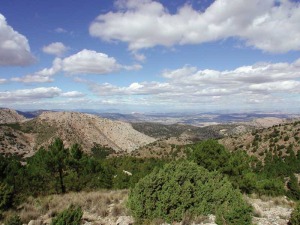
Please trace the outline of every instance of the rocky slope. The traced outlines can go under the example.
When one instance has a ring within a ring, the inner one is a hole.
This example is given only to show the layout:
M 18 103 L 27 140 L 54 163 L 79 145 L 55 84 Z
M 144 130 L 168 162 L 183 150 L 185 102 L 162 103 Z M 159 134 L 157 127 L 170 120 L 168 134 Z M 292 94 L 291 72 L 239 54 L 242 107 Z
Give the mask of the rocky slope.
M 130 152 L 142 146 L 155 141 L 155 139 L 145 135 L 133 129 L 131 125 L 127 123 L 118 121 L 113 121 L 108 119 L 104 119 L 94 115 L 71 112 L 43 112 L 38 118 L 33 121 L 39 124 L 47 124 L 51 129 L 52 135 L 49 135 L 49 140 L 56 136 L 62 137 L 67 147 L 79 140 L 84 149 L 90 149 L 95 143 L 112 148 L 117 152 L 123 151 Z
M 16 126 L 2 125 L 0 125 L 0 154 L 11 155 L 16 155 L 23 156 L 28 155 L 28 156 L 33 154 L 34 144 L 34 139 L 32 135 L 28 134 L 16 129 Z
M 163 138 L 178 137 L 182 139 L 184 137 L 190 141 L 199 141 L 209 139 L 218 139 L 228 135 L 246 133 L 244 132 L 250 131 L 254 129 L 254 127 L 246 124 L 238 124 L 240 123 L 232 124 L 224 124 L 212 125 L 204 127 L 198 127 L 190 125 L 182 124 L 173 124 L 167 125 L 158 123 L 142 122 L 137 123 L 132 123 L 133 128 L 140 132 L 152 137 L 161 139 Z
M 30 156 L 32 152 L 42 146 L 48 146 L 55 138 L 59 137 L 63 140 L 66 147 L 70 147 L 73 143 L 80 143 L 84 151 L 89 152 L 92 147 L 97 144 L 111 148 L 117 152 L 125 152 L 129 153 L 142 146 L 153 142 L 156 140 L 135 130 L 134 130 L 130 124 L 124 122 L 114 121 L 108 119 L 104 119 L 94 115 L 71 112 L 43 112 L 41 115 L 31 120 L 16 124 L 3 124 L 0 128 L 0 152 L 5 153 L 12 153 L 24 156 Z
M 275 125 L 283 124 L 289 121 L 286 119 L 279 118 L 273 117 L 266 117 L 262 118 L 254 119 L 253 121 L 244 123 L 257 128 L 267 128 L 271 127 Z
M 25 117 L 19 114 L 14 110 L 5 108 L 0 108 L 0 124 L 15 123 L 23 121 L 26 119 Z
M 248 152 L 248 154 L 257 156 L 259 158 L 263 159 L 269 151 L 270 152 L 279 156 L 283 156 L 290 153 L 290 151 L 294 151 L 296 154 L 300 149 L 300 120 L 292 122 L 276 125 L 268 128 L 258 129 L 254 131 L 245 133 L 241 135 L 232 135 L 228 137 L 224 138 L 219 141 L 222 144 L 228 149 L 232 151 L 240 149 Z

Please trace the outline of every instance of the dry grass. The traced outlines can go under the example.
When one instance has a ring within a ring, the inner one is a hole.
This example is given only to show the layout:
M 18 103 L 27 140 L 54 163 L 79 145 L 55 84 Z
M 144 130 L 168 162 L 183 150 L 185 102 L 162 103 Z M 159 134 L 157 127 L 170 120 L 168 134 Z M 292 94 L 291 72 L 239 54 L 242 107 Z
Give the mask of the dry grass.
M 128 192 L 123 190 L 124 191 L 102 191 L 88 192 L 68 193 L 64 195 L 52 195 L 44 197 L 36 198 L 28 198 L 28 200 L 19 207 L 21 209 L 20 216 L 23 222 L 28 222 L 31 220 L 37 219 L 42 216 L 42 217 L 47 218 L 53 217 L 63 210 L 69 207 L 70 204 L 81 206 L 84 212 L 90 214 L 95 214 L 99 217 L 103 218 L 109 216 L 113 216 L 125 215 L 126 211 L 124 202 L 127 198 Z
M 249 197 L 245 196 L 244 196 L 246 200 L 250 198 L 251 199 L 260 199 L 265 202 L 268 202 L 269 207 L 277 206 L 288 207 L 294 207 L 295 204 L 294 201 L 288 199 L 287 197 L 283 196 L 279 196 L 275 197 L 263 195 L 251 194 Z
M 263 212 L 260 208 L 256 207 L 253 207 L 253 216 L 255 217 L 259 217 L 259 218 L 263 217 Z

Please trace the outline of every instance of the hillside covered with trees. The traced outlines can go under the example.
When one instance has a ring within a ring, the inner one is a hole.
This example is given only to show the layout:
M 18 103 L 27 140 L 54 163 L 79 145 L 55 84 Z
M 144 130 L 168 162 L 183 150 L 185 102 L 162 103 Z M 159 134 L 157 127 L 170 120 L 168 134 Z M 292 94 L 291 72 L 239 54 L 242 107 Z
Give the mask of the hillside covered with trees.
M 109 157 L 110 150 L 96 145 L 92 150 L 93 154 L 89 155 L 83 152 L 80 145 L 74 144 L 69 148 L 65 147 L 61 139 L 56 139 L 46 148 L 40 148 L 35 155 L 24 160 L 14 157 L 1 157 L 0 163 L 1 193 L 1 212 L 5 219 L 7 215 L 7 210 L 15 209 L 30 196 L 35 197 L 83 191 L 92 191 L 106 189 L 133 189 L 130 198 L 133 204 L 129 207 L 137 220 L 148 221 L 158 218 L 170 221 L 180 221 L 188 214 L 193 217 L 218 212 L 208 208 L 199 211 L 193 208 L 199 203 L 193 203 L 189 206 L 179 209 L 183 202 L 168 206 L 175 210 L 181 210 L 176 213 L 172 210 L 162 211 L 164 214 L 153 214 L 149 217 L 145 217 L 138 213 L 140 209 L 132 206 L 139 204 L 141 208 L 147 208 L 151 198 L 143 200 L 139 199 L 140 192 L 137 185 L 150 185 L 142 188 L 145 197 L 153 191 L 147 192 L 147 188 L 151 188 L 158 179 L 170 180 L 166 176 L 172 176 L 175 182 L 179 182 L 178 190 L 171 191 L 175 200 L 177 194 L 187 193 L 193 185 L 198 185 L 201 190 L 202 185 L 198 178 L 189 177 L 197 167 L 208 177 L 212 176 L 212 182 L 217 182 L 214 176 L 219 177 L 220 186 L 225 181 L 226 190 L 234 190 L 244 194 L 253 194 L 271 196 L 281 196 L 285 195 L 296 201 L 300 199 L 300 189 L 295 174 L 300 173 L 300 154 L 292 154 L 284 158 L 276 157 L 266 157 L 264 163 L 254 156 L 247 155 L 245 151 L 237 151 L 231 152 L 214 140 L 209 140 L 185 146 L 185 156 L 170 164 L 171 158 L 157 159 L 150 158 L 144 159 L 124 156 L 118 157 Z M 251 224 L 252 209 L 239 210 L 242 208 L 231 208 L 226 221 L 232 221 L 228 224 Z M 162 181 L 158 190 L 163 190 L 168 185 L 175 186 Z M 194 192 L 193 199 L 203 199 L 198 192 Z M 215 184 L 211 184 L 206 191 L 214 191 Z M 160 201 L 161 207 L 165 207 L 164 202 Z M 251 217 L 244 218 L 245 212 Z M 216 198 L 222 198 L 216 192 Z M 241 223 L 241 217 L 247 222 Z M 167 192 L 161 196 L 168 196 Z M 232 202 L 237 200 L 230 200 L 228 204 Z M 182 165 L 185 169 L 179 169 Z M 240 218 L 236 220 L 232 216 Z M 216 218 L 220 223 L 220 217 Z M 138 203 L 135 201 L 143 201 Z

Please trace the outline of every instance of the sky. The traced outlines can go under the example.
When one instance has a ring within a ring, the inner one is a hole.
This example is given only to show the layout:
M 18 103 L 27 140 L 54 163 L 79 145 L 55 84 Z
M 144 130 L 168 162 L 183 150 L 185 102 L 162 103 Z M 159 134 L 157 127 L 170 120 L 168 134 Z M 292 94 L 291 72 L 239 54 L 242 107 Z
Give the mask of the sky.
M 273 112 L 300 113 L 300 0 L 176 0 L 172 1 L 162 0 L 62 0 L 41 1 L 37 0 L 1 0 L 0 7 L 0 106 L 23 110 L 47 109 L 52 110 L 93 110 L 102 112 Z

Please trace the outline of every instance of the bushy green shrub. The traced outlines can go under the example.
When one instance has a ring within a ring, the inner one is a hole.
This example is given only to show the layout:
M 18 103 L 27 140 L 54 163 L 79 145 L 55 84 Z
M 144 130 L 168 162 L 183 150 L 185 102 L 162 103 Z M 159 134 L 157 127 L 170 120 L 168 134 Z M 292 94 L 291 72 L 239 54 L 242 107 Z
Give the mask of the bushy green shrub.
M 18 215 L 14 215 L 10 217 L 6 220 L 5 225 L 22 225 L 22 223 L 20 217 Z
M 295 208 L 291 214 L 291 216 L 290 220 L 288 224 L 291 225 L 299 225 L 300 223 L 300 204 L 298 203 Z
M 234 202 L 228 202 L 228 201 L 221 205 L 216 211 L 216 223 L 222 225 L 247 225 L 252 224 L 251 221 L 252 219 L 250 215 L 251 215 L 252 210 L 246 202 L 241 198 L 237 198 Z
M 67 209 L 65 210 L 60 213 L 52 220 L 51 225 L 79 225 L 83 214 L 81 207 L 78 206 L 76 207 L 72 205 Z
M 291 176 L 290 174 L 289 181 L 287 183 L 288 193 L 287 191 L 287 196 L 291 198 L 296 200 L 300 200 L 300 190 L 298 182 L 298 180 L 294 174 L 292 174 Z
M 0 210 L 5 210 L 9 208 L 12 204 L 13 198 L 13 188 L 5 183 L 0 182 Z
M 230 156 L 229 152 L 227 151 L 226 150 L 224 146 L 220 144 L 215 140 L 207 140 L 198 143 L 191 146 L 191 150 L 188 155 L 188 159 L 198 164 L 199 165 L 204 167 L 210 171 L 218 170 L 224 167 L 227 163 Z
M 251 207 L 245 203 L 240 192 L 234 189 L 229 181 L 217 172 L 210 172 L 204 168 L 192 162 L 184 161 L 179 162 L 177 161 L 166 165 L 160 170 L 156 170 L 139 181 L 129 194 L 128 205 L 133 215 L 138 221 L 142 222 L 147 220 L 162 219 L 168 222 L 177 221 L 181 221 L 187 214 L 195 217 L 200 215 L 217 214 L 217 219 L 221 224 L 234 225 L 246 225 L 251 224 Z

